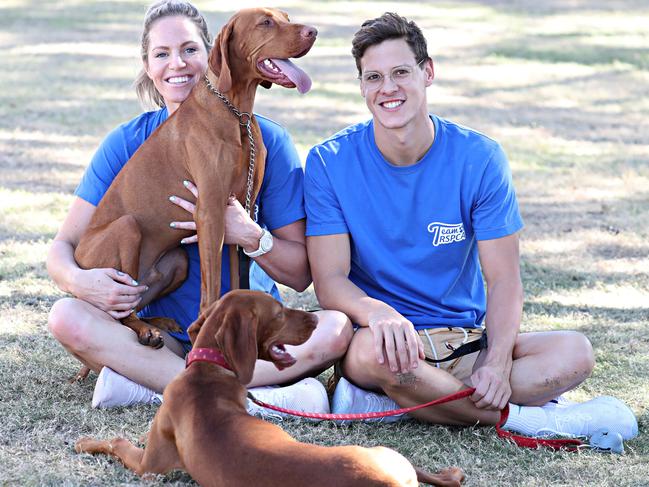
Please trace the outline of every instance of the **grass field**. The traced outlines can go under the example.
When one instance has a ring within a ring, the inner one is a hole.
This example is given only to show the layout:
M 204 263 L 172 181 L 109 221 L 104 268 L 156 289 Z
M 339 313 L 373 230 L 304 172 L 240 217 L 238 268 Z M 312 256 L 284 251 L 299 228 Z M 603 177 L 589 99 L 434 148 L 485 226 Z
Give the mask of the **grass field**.
M 436 81 L 429 91 L 430 111 L 485 132 L 502 143 L 509 156 L 526 226 L 521 236 L 523 282 L 526 290 L 523 330 L 573 329 L 585 333 L 595 346 L 597 363 L 592 378 L 568 396 L 577 401 L 608 393 L 627 402 L 639 418 L 640 437 L 626 443 L 626 454 L 613 456 L 585 451 L 578 454 L 523 450 L 498 440 L 492 428 L 457 429 L 410 423 L 383 426 L 358 424 L 348 427 L 287 421 L 281 425 L 303 441 L 324 444 L 388 445 L 430 470 L 453 464 L 466 469 L 468 486 L 649 486 L 649 333 L 649 4 L 642 0 L 380 1 L 294 1 L 279 3 L 295 20 L 315 25 L 320 32 L 315 48 L 300 64 L 313 76 L 314 88 L 306 97 L 280 88 L 261 90 L 255 110 L 286 125 L 302 155 L 315 143 L 348 124 L 368 117 L 355 78 L 349 41 L 362 21 L 391 9 L 414 19 L 425 31 L 436 68 Z M 79 386 L 65 382 L 79 367 L 47 333 L 47 310 L 63 295 L 49 280 L 44 265 L 47 249 L 72 199 L 71 194 L 97 145 L 111 128 L 141 112 L 130 84 L 138 70 L 138 37 L 145 6 L 141 1 L 5 0 L 0 5 L 0 46 L 3 64 L 0 80 L 0 431 L 0 485 L 140 485 L 140 480 L 111 459 L 76 455 L 71 447 L 80 435 L 110 436 L 118 434 L 135 440 L 146 432 L 156 408 L 147 406 L 101 411 L 89 408 L 95 375 Z M 231 15 L 227 2 L 198 2 L 214 31 Z M 299 295 L 284 289 L 288 302 L 305 308 L 316 302 L 311 290 Z M 145 485 L 184 485 L 192 482 L 186 474 L 176 473 Z

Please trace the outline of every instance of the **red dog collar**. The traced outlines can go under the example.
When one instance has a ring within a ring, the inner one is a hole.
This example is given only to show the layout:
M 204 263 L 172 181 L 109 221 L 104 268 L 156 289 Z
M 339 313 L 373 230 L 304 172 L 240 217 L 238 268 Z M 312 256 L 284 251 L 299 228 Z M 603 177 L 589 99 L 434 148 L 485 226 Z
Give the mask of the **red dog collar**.
M 198 361 L 207 362 L 216 364 L 228 370 L 232 370 L 230 366 L 229 366 L 221 352 L 215 349 L 209 348 L 193 348 L 186 356 L 186 369 L 193 363 Z

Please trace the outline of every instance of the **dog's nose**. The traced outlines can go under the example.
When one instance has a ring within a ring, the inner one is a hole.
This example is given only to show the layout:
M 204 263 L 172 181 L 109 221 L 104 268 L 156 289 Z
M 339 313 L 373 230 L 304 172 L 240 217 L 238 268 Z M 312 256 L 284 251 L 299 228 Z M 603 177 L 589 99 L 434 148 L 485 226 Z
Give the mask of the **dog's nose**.
M 316 37 L 318 32 L 316 28 L 308 26 L 304 26 L 301 32 L 301 35 L 306 38 L 309 38 Z

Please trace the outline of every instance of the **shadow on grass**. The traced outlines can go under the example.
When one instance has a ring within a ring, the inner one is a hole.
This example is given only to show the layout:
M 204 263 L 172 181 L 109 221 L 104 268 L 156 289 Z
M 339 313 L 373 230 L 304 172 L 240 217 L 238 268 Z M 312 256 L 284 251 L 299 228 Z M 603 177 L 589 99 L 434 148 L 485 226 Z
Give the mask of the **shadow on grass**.
M 14 27 L 18 34 L 27 33 L 31 29 L 47 32 L 49 36 L 49 42 L 56 42 L 63 38 L 68 39 L 71 32 L 78 33 L 85 40 L 96 38 L 106 39 L 106 34 L 112 32 L 118 37 L 122 38 L 125 32 L 132 32 L 136 40 L 138 37 L 146 3 L 144 1 L 141 8 L 133 8 L 133 2 L 116 1 L 70 2 L 66 0 L 59 1 L 45 0 L 37 6 L 23 7 L 25 6 L 5 7 L 0 10 L 2 17 L 2 23 L 8 24 Z
M 524 305 L 524 313 L 545 316 L 556 318 L 566 317 L 566 322 L 573 321 L 576 315 L 587 317 L 595 324 L 591 325 L 583 324 L 579 326 L 580 331 L 590 331 L 597 332 L 602 330 L 601 323 L 615 323 L 615 335 L 619 334 L 618 341 L 625 341 L 631 336 L 636 336 L 643 326 L 638 323 L 649 320 L 649 307 L 641 307 L 629 309 L 610 307 L 586 305 L 568 305 L 554 301 L 540 303 L 527 301 Z M 648 339 L 642 338 L 645 342 L 649 343 Z
M 649 70 L 649 48 L 631 48 L 596 46 L 562 46 L 558 45 L 554 48 L 550 47 L 539 47 L 526 36 L 495 47 L 489 51 L 489 55 L 513 59 L 520 59 L 537 61 L 549 63 L 573 63 L 585 65 L 592 65 L 622 63 L 631 65 L 639 69 Z M 565 39 L 559 36 L 553 40 Z M 543 40 L 549 40 L 546 36 Z
M 645 0 L 572 0 L 568 2 L 564 0 L 547 0 L 540 2 L 533 0 L 520 0 L 513 2 L 510 0 L 455 0 L 455 3 L 469 6 L 477 4 L 486 6 L 509 15 L 518 13 L 530 16 L 548 15 L 590 11 L 613 12 L 626 9 L 633 10 L 647 9 L 647 5 Z
M 645 275 L 629 275 L 624 273 L 606 274 L 599 271 L 593 272 L 562 268 L 559 264 L 552 266 L 536 264 L 525 258 L 521 262 L 521 271 L 526 295 L 531 298 L 539 298 L 551 291 L 561 290 L 567 293 L 572 293 L 582 290 L 590 290 L 602 284 L 613 285 L 622 285 L 632 283 L 634 279 L 640 280 L 645 279 Z
M 604 120 L 600 109 L 594 107 L 590 109 L 582 108 L 568 108 L 547 106 L 542 98 L 536 101 L 510 102 L 503 108 L 488 103 L 487 96 L 476 96 L 474 98 L 476 103 L 471 106 L 455 106 L 454 102 L 441 99 L 433 99 L 432 104 L 446 117 L 453 119 L 476 121 L 480 127 L 498 127 L 507 126 L 541 128 L 550 136 L 562 139 L 591 142 L 600 144 L 607 143 L 621 143 L 642 145 L 646 144 L 645 133 L 639 133 L 637 124 L 629 118 L 629 114 L 618 111 L 607 113 Z M 494 92 L 504 93 L 521 90 L 527 91 L 527 87 L 497 88 Z M 629 102 L 634 99 L 622 94 L 617 100 L 611 101 L 613 105 L 625 101 Z M 470 88 L 466 90 L 467 96 L 473 95 Z M 564 82 L 556 81 L 555 86 L 562 86 Z M 594 74 L 593 79 L 599 76 Z
M 11 298 L 14 302 L 14 304 L 28 306 L 36 308 L 43 308 L 48 311 L 55 301 L 64 297 L 60 294 L 46 294 L 42 292 L 32 293 L 14 290 L 11 294 Z M 38 277 L 47 277 L 47 274 L 43 272 Z
M 633 246 L 625 245 L 625 235 L 627 231 L 634 234 L 641 229 L 634 226 L 636 222 L 633 214 L 629 214 L 628 208 L 638 208 L 637 217 L 641 217 L 649 200 L 649 188 L 645 191 L 623 197 L 618 197 L 610 201 L 593 198 L 582 201 L 573 201 L 569 203 L 555 199 L 552 192 L 555 188 L 548 186 L 547 193 L 537 193 L 526 195 L 523 208 L 525 217 L 533 220 L 534 224 L 525 230 L 526 234 L 535 237 L 546 235 L 559 235 L 585 229 L 597 229 L 618 237 L 620 241 L 616 245 L 618 249 L 628 249 L 624 251 L 630 256 L 633 249 L 639 249 L 635 255 L 642 258 L 642 252 L 646 251 L 645 256 L 649 255 L 649 245 Z M 535 180 L 536 172 L 523 170 L 519 172 L 521 179 Z M 588 168 L 593 170 L 597 169 L 605 174 L 606 163 L 603 168 L 594 163 Z M 596 249 L 601 244 L 593 243 L 588 245 Z M 620 215 L 626 215 L 626 219 L 620 219 Z

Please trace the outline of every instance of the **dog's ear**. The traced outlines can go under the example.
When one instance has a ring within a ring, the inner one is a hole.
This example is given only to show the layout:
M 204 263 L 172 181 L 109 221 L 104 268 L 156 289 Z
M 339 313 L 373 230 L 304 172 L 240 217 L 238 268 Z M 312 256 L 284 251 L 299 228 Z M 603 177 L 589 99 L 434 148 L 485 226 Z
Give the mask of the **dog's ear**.
M 224 313 L 219 330 L 216 333 L 215 338 L 218 347 L 241 383 L 245 385 L 251 381 L 258 354 L 257 335 L 258 319 L 251 309 L 231 308 Z
M 233 23 L 231 20 L 220 32 L 214 42 L 210 58 L 210 67 L 219 79 L 217 89 L 222 93 L 230 90 L 232 86 L 232 82 L 230 66 L 229 51 L 229 45 L 233 32 Z
M 272 86 L 272 82 L 265 80 L 264 79 L 261 83 L 260 82 L 261 86 L 267 89 L 270 89 Z
M 190 340 L 191 344 L 194 345 L 201 328 L 205 320 L 205 314 L 201 314 L 194 323 L 193 322 L 187 330 Z

